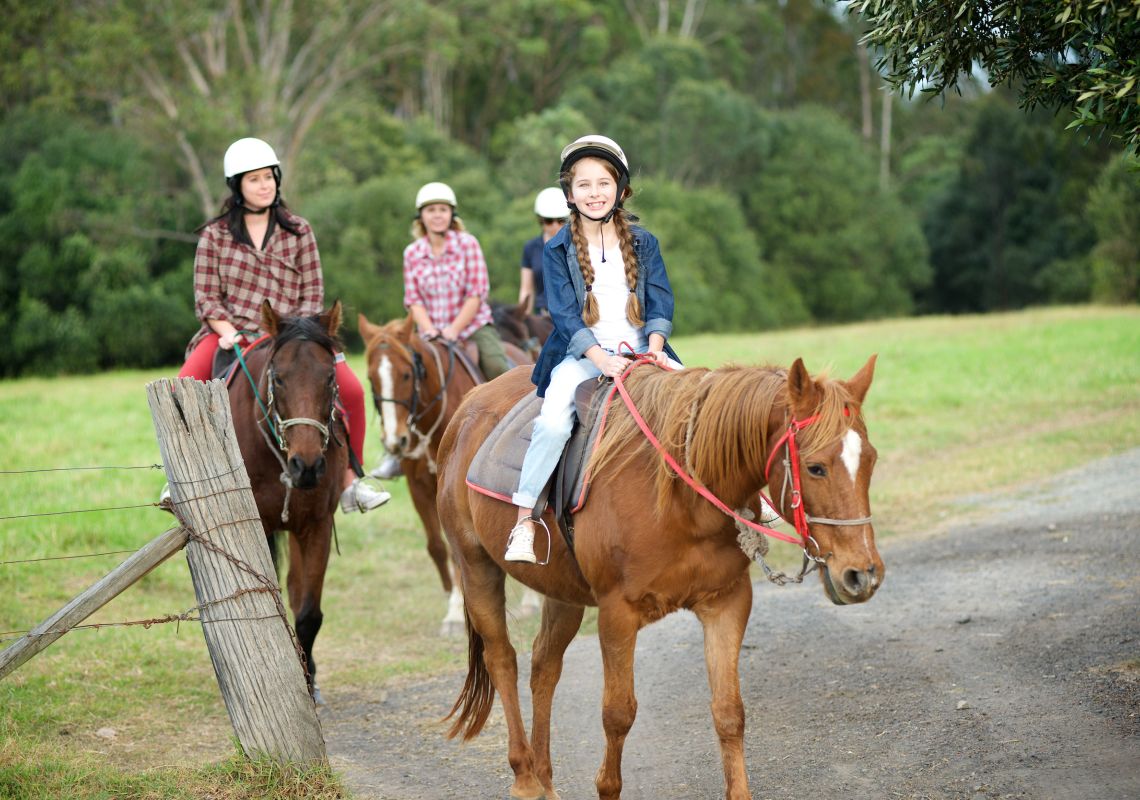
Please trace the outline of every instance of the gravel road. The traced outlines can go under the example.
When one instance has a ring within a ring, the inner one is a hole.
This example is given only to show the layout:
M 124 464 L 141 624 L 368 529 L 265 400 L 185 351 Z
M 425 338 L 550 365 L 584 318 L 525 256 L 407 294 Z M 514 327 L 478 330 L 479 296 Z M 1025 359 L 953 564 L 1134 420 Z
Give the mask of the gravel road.
M 1032 492 L 963 500 L 970 518 L 938 534 L 882 544 L 888 580 L 869 605 L 840 608 L 827 601 L 817 582 L 782 589 L 760 581 L 741 660 L 742 687 L 748 719 L 746 750 L 751 789 L 756 800 L 792 798 L 1025 798 L 1029 800 L 1133 800 L 1140 797 L 1140 461 L 1140 449 L 1082 467 Z M 498 707 L 482 736 L 464 746 L 445 739 L 438 720 L 452 707 L 465 670 L 422 681 L 395 683 L 368 698 L 327 689 L 322 719 L 333 765 L 360 799 L 505 798 L 511 778 L 506 760 L 505 729 Z M 724 797 L 719 753 L 710 717 L 700 627 L 693 615 L 679 612 L 642 632 L 637 650 L 638 719 L 625 745 L 623 800 Z M 602 753 L 600 657 L 595 637 L 581 637 L 571 645 L 555 703 L 552 737 L 556 784 L 564 800 L 596 798 L 593 781 Z

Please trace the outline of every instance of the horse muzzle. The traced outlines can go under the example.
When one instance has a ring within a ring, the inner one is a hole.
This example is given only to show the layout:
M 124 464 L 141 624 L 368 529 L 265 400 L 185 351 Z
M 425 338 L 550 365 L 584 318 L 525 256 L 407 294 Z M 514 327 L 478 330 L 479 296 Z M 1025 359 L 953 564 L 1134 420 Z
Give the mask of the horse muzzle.
M 826 593 L 835 605 L 855 604 L 865 602 L 871 598 L 882 584 L 885 568 L 880 564 L 872 564 L 865 569 L 858 569 L 849 567 L 836 571 L 823 564 L 820 568 L 820 576 Z
M 310 462 L 297 455 L 290 456 L 287 462 L 289 473 L 293 486 L 299 489 L 311 489 L 316 487 L 325 473 L 327 463 L 324 455 L 320 454 Z

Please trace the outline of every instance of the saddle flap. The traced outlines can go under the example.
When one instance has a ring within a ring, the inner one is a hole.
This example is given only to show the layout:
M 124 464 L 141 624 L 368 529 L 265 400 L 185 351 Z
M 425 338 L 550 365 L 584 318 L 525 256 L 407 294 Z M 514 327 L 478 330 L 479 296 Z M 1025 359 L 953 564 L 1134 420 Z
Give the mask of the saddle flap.
M 509 502 L 518 485 L 523 460 L 530 442 L 534 420 L 541 410 L 542 400 L 533 391 L 520 400 L 499 422 L 480 447 L 470 466 L 466 481 L 468 486 L 488 496 Z M 558 515 L 575 513 L 584 505 L 588 488 L 585 467 L 593 450 L 604 419 L 604 412 L 613 383 L 591 379 L 582 383 L 576 391 L 577 422 L 552 478 L 551 508 Z

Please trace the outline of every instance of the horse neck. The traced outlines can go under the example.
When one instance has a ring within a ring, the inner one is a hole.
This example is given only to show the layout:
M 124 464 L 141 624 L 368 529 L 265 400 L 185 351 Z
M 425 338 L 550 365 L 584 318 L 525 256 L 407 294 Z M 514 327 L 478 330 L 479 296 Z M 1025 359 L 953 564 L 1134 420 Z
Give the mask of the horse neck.
M 693 410 L 692 440 L 688 446 L 694 477 L 732 507 L 741 507 L 757 494 L 767 483 L 765 472 L 771 449 L 779 439 L 785 426 L 786 388 L 774 391 L 763 383 L 773 380 L 767 371 L 750 368 L 758 382 L 754 391 L 752 381 L 741 381 L 740 376 L 719 370 L 711 374 L 720 385 L 711 388 Z M 732 384 L 736 384 L 733 394 L 739 400 L 734 403 L 716 394 Z

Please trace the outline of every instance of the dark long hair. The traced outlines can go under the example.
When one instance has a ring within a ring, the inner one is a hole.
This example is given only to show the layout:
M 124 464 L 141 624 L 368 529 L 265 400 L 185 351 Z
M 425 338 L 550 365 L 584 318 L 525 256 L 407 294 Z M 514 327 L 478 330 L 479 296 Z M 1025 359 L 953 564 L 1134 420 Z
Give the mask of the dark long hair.
M 256 248 L 260 246 L 253 243 L 244 221 L 244 217 L 246 210 L 240 188 L 243 173 L 231 179 L 230 184 L 232 193 L 224 202 L 218 215 L 204 222 L 195 232 L 199 232 L 218 221 L 225 220 L 226 226 L 235 241 Z M 298 237 L 302 233 L 297 220 L 281 197 L 279 188 L 276 199 L 268 211 L 269 223 L 266 234 L 267 240 L 276 225 Z M 274 173 L 279 187 L 280 183 L 279 173 L 275 168 Z

